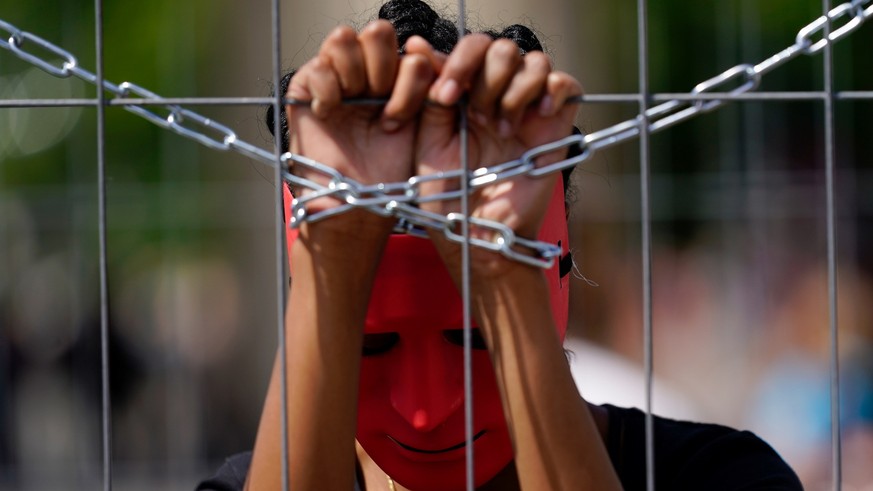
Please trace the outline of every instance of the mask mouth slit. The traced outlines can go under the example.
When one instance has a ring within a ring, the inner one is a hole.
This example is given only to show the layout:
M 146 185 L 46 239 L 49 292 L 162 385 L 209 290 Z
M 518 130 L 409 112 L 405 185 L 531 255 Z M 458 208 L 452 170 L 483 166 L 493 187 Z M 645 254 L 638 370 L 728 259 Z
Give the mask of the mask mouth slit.
M 390 440 L 405 449 L 410 451 L 427 454 L 436 454 L 448 452 L 462 448 L 466 445 L 466 441 L 460 443 L 447 448 L 436 450 L 426 450 L 413 447 L 400 442 L 389 435 L 386 435 Z M 473 437 L 472 441 L 475 441 L 485 433 L 485 430 L 482 430 Z

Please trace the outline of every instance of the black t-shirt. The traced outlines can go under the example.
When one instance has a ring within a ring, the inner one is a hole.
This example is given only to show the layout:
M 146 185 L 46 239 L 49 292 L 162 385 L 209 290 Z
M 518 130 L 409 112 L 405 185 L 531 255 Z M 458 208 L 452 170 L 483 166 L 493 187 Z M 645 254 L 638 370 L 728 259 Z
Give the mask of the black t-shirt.
M 655 416 L 654 421 L 654 458 L 655 488 L 659 490 L 682 491 L 788 490 L 802 490 L 802 486 L 796 475 L 773 448 L 751 432 L 732 429 L 725 426 L 677 421 Z M 613 465 L 626 491 L 646 489 L 645 438 L 645 413 L 637 409 L 627 409 L 604 405 L 610 414 L 606 445 Z
M 772 447 L 752 433 L 717 425 L 677 421 L 655 416 L 653 425 L 654 431 L 655 484 L 656 490 L 681 491 L 719 491 L 756 490 L 789 491 L 802 490 L 802 486 L 796 475 Z M 645 415 L 641 410 L 604 405 L 609 414 L 609 428 L 606 441 L 608 453 L 625 491 L 646 490 L 645 435 Z M 229 457 L 216 475 L 198 486 L 197 491 L 242 491 L 251 459 L 251 451 Z M 355 491 L 360 489 L 356 483 Z

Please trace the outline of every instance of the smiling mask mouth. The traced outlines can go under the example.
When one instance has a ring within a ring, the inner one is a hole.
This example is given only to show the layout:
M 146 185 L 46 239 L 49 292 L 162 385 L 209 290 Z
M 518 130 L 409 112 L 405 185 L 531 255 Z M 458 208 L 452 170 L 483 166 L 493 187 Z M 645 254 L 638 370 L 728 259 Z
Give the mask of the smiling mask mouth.
M 462 448 L 467 445 L 465 441 L 447 448 L 435 450 L 426 450 L 413 447 L 405 444 L 395 439 L 389 435 L 386 435 L 390 440 L 406 450 L 426 454 L 436 454 L 445 453 Z M 485 430 L 482 430 L 473 437 L 472 441 L 475 441 L 485 433 Z

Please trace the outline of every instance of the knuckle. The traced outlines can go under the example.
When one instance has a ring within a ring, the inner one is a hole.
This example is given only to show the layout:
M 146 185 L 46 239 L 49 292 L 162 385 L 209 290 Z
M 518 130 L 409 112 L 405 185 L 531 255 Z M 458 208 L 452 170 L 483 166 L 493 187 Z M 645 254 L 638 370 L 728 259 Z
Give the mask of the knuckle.
M 353 44 L 356 40 L 357 36 L 356 32 L 350 26 L 338 26 L 331 31 L 327 38 L 327 42 L 330 44 L 347 45 Z
M 500 105 L 501 113 L 507 116 L 511 116 L 517 113 L 521 110 L 523 102 L 520 97 L 509 96 L 511 97 L 503 97 L 500 101 Z
M 489 50 L 494 56 L 500 59 L 512 60 L 521 58 L 520 49 L 516 43 L 508 39 L 498 39 L 493 42 Z
M 419 54 L 408 54 L 403 57 L 401 63 L 406 71 L 407 70 L 417 77 L 428 77 L 433 74 L 433 68 L 426 56 Z
M 330 68 L 330 62 L 328 58 L 322 55 L 320 55 L 313 58 L 308 62 L 304 66 L 300 71 L 318 72 L 326 70 Z
M 391 23 L 383 19 L 379 19 L 368 24 L 360 34 L 361 38 L 381 42 L 389 42 L 396 38 L 394 29 Z
M 473 47 L 477 47 L 479 48 L 490 45 L 493 41 L 490 36 L 482 33 L 475 33 L 464 36 L 457 44 L 455 50 L 462 49 L 468 49 Z
M 568 93 L 581 95 L 584 91 L 579 81 L 572 76 L 565 72 L 557 71 L 549 74 L 547 82 L 549 85 L 557 90 L 566 90 Z
M 526 54 L 524 58 L 525 66 L 530 69 L 537 72 L 546 73 L 551 72 L 551 61 L 548 56 L 541 52 L 531 52 Z
M 547 80 L 548 87 L 558 90 L 564 90 L 572 87 L 572 80 L 568 77 L 556 72 L 553 72 L 548 75 Z

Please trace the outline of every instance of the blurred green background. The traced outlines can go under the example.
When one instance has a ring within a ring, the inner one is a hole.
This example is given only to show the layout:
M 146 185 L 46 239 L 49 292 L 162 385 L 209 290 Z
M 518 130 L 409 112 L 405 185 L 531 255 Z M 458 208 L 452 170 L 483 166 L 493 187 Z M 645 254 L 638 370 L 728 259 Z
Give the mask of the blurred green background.
M 741 101 L 652 137 L 653 290 L 656 382 L 655 407 L 661 414 L 723 423 L 757 431 L 796 467 L 808 489 L 828 489 L 830 448 L 823 104 L 819 101 Z M 231 454 L 251 447 L 275 349 L 276 309 L 272 169 L 241 156 L 209 150 L 116 107 L 106 109 L 114 489 L 190 489 Z M 98 489 L 101 484 L 99 290 L 97 271 L 96 115 L 93 107 L 0 108 L 0 490 Z M 574 283 L 570 347 L 579 386 L 589 400 L 643 405 L 638 144 L 633 142 L 600 152 L 576 172 L 572 238 L 579 280 Z M 166 97 L 267 96 L 272 83 L 270 2 L 195 1 L 134 3 L 105 1 L 105 76 L 112 82 L 130 81 Z M 873 452 L 873 315 L 870 305 L 873 264 L 873 100 L 835 102 L 841 357 L 845 481 L 856 489 L 873 485 L 869 459 Z M 758 62 L 793 42 L 798 30 L 821 13 L 821 2 L 789 0 L 702 2 L 664 0 L 649 3 L 650 86 L 654 92 L 687 92 L 697 83 L 741 62 Z M 637 92 L 636 2 L 481 0 L 467 2 L 473 30 L 521 22 L 535 26 L 558 66 L 579 77 L 589 94 Z M 83 68 L 95 71 L 93 2 L 3 1 L 0 19 L 74 52 Z M 360 26 L 377 14 L 378 2 L 359 0 L 282 3 L 282 68 L 304 63 L 330 29 L 341 22 Z M 55 79 L 0 49 L 0 99 L 94 98 L 95 89 L 76 79 Z M 873 26 L 867 25 L 834 47 L 835 90 L 873 90 Z M 823 58 L 801 57 L 764 78 L 761 90 L 822 90 Z M 235 129 L 243 140 L 272 147 L 257 106 L 190 106 Z M 636 103 L 585 103 L 579 123 L 585 132 L 597 130 L 636 115 Z M 453 18 L 456 6 L 441 1 L 440 8 Z

